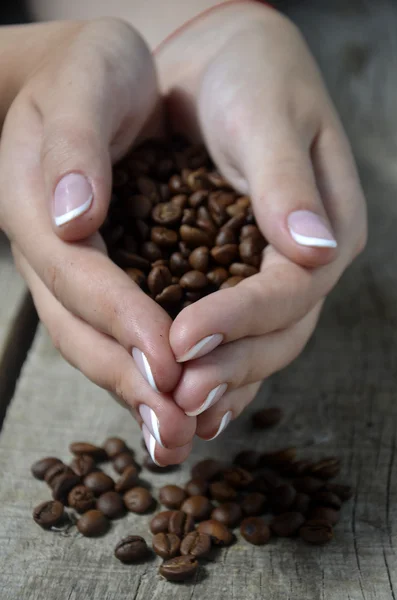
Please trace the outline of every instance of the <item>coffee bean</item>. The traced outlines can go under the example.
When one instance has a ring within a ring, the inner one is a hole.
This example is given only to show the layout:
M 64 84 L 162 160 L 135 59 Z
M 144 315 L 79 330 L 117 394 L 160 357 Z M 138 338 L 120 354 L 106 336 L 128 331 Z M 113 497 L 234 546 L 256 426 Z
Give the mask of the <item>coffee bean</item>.
M 201 290 L 207 286 L 208 282 L 207 278 L 205 274 L 199 271 L 193 270 L 195 271 L 189 271 L 183 275 L 180 279 L 180 283 L 181 287 L 185 289 L 190 291 L 194 291 Z
M 178 244 L 179 251 L 181 254 L 183 258 L 188 259 L 190 255 L 191 251 L 191 250 L 186 242 L 182 241 L 181 240 Z
M 169 226 L 177 224 L 181 220 L 182 216 L 182 210 L 176 203 L 170 202 L 157 204 L 152 211 L 152 217 L 153 221 L 159 225 L 165 226 Z
M 293 481 L 293 485 L 298 492 L 302 492 L 311 495 L 315 493 L 320 490 L 323 486 L 323 482 L 319 479 L 309 476 L 304 476 L 299 478 L 298 478 Z
M 292 511 L 290 512 L 283 513 L 273 518 L 270 524 L 271 529 L 274 534 L 280 537 L 289 537 L 295 535 L 305 520 L 303 516 L 297 512 Z
M 95 497 L 93 493 L 90 489 L 83 485 L 78 485 L 71 490 L 68 495 L 68 505 L 79 513 L 84 513 L 94 508 L 95 506 Z
M 206 246 L 210 247 L 212 244 L 212 240 L 210 235 L 205 231 L 196 227 L 193 227 L 189 225 L 181 225 L 179 232 L 182 239 L 187 244 L 189 248 L 195 248 L 201 246 Z
M 260 466 L 270 467 L 276 469 L 284 467 L 285 464 L 289 464 L 294 461 L 296 457 L 297 451 L 295 447 L 289 447 L 276 451 L 272 452 L 268 452 L 261 454 L 259 461 Z
M 128 511 L 140 514 L 142 514 L 146 512 L 152 508 L 154 504 L 154 500 L 152 496 L 149 491 L 145 488 L 141 487 L 136 487 L 126 492 L 123 497 L 124 503 Z
M 186 207 L 188 200 L 188 196 L 185 194 L 180 194 L 173 196 L 170 201 L 173 205 L 181 209 L 181 211 Z
M 173 509 L 179 509 L 181 505 L 187 496 L 186 492 L 178 486 L 174 485 L 167 485 L 160 488 L 159 493 L 159 499 L 162 504 L 167 507 Z
M 140 253 L 144 258 L 148 260 L 152 263 L 158 260 L 162 260 L 162 252 L 158 245 L 151 241 L 146 241 L 141 245 L 140 249 Z
M 214 260 L 219 264 L 225 266 L 229 265 L 237 258 L 238 254 L 238 246 L 235 244 L 225 244 L 221 246 L 216 246 L 211 249 L 211 255 Z
M 185 500 L 181 506 L 181 510 L 185 513 L 192 516 L 196 521 L 201 521 L 209 518 L 210 515 L 213 508 L 213 506 L 208 498 L 204 496 L 191 496 Z
M 109 458 L 113 459 L 117 456 L 128 449 L 123 439 L 117 437 L 113 437 L 105 440 L 103 446 L 105 451 Z
M 173 306 L 178 304 L 182 298 L 183 294 L 183 290 L 179 284 L 173 284 L 163 289 L 163 290 L 160 294 L 156 295 L 155 299 L 157 303 L 164 307 Z
M 227 270 L 222 267 L 218 267 L 207 273 L 207 277 L 208 281 L 217 287 L 220 287 L 229 277 Z
M 233 464 L 244 469 L 248 471 L 253 471 L 257 468 L 259 459 L 259 453 L 255 451 L 249 450 L 245 450 L 236 455 L 233 461 Z
M 248 517 L 242 521 L 240 527 L 240 531 L 243 538 L 250 543 L 254 545 L 262 545 L 267 544 L 271 536 L 270 527 L 259 517 Z
M 204 168 L 199 168 L 199 169 L 189 173 L 186 178 L 186 182 L 192 191 L 202 190 L 210 187 L 207 177 L 206 172 Z
M 62 503 L 58 501 L 47 501 L 42 503 L 35 508 L 33 512 L 33 518 L 36 523 L 42 527 L 48 529 L 58 524 L 62 519 L 64 515 L 64 508 Z
M 331 508 L 322 506 L 319 506 L 314 508 L 310 511 L 309 516 L 310 520 L 315 519 L 324 520 L 328 522 L 332 525 L 336 525 L 340 519 L 340 515 L 339 511 Z
M 278 514 L 287 512 L 291 508 L 294 503 L 296 496 L 296 491 L 292 485 L 286 484 L 282 484 L 273 490 L 271 497 L 271 504 L 273 513 Z
M 341 466 L 341 462 L 339 458 L 335 457 L 328 457 L 319 461 L 312 465 L 310 473 L 314 476 L 326 480 L 334 477 L 339 474 Z
M 136 194 L 129 198 L 126 204 L 126 213 L 128 217 L 140 219 L 146 219 L 150 214 L 152 207 L 152 202 L 148 197 L 141 194 Z
M 193 578 L 198 568 L 198 563 L 195 557 L 191 556 L 179 556 L 166 561 L 159 567 L 159 573 L 165 578 L 170 581 L 184 581 Z
M 131 230 L 134 236 L 134 240 L 141 242 L 148 240 L 150 233 L 150 228 L 148 224 L 144 221 L 139 219 L 137 219 L 132 222 Z M 138 251 L 131 248 L 131 251 Z M 136 247 L 137 249 L 138 245 L 137 243 Z M 146 258 L 142 260 L 147 260 Z
M 190 191 L 179 175 L 173 175 L 170 179 L 168 183 L 170 191 L 173 193 L 187 193 Z
M 135 268 L 147 272 L 150 268 L 150 261 L 141 257 L 134 252 L 121 249 L 117 249 L 111 256 L 112 260 L 119 266 L 122 268 Z
M 259 268 L 261 261 L 261 254 L 254 253 L 254 249 L 255 245 L 253 239 L 247 238 L 240 243 L 239 247 L 239 251 L 240 257 L 243 263 L 254 266 L 254 267 Z
M 232 229 L 226 229 L 219 232 L 215 239 L 215 244 L 218 248 L 219 247 L 226 245 L 231 245 L 229 244 L 235 245 L 236 241 L 236 236 Z
M 315 493 L 312 497 L 314 504 L 322 506 L 329 507 L 336 510 L 340 510 L 341 506 L 342 506 L 342 502 L 339 497 L 335 494 L 331 492 L 327 491 L 323 491 L 319 490 L 321 491 Z
M 196 479 L 197 478 L 202 479 L 206 481 L 210 481 L 219 478 L 225 466 L 219 461 L 214 459 L 208 458 L 210 459 L 205 459 L 199 462 L 192 468 L 191 472 L 192 478 Z
M 308 514 L 311 504 L 311 500 L 310 496 L 304 493 L 300 492 L 299 491 L 296 495 L 294 502 L 292 506 L 292 510 L 300 513 L 305 516 Z
M 168 532 L 173 533 L 177 535 L 182 538 L 190 532 L 194 530 L 194 521 L 193 517 L 189 514 L 187 514 L 180 510 L 176 511 L 173 511 L 169 518 L 168 527 Z
M 47 471 L 52 467 L 56 465 L 63 464 L 61 460 L 55 457 L 46 457 L 39 460 L 34 463 L 31 468 L 32 473 L 35 478 L 40 480 L 44 480 Z
M 97 500 L 96 505 L 97 509 L 101 511 L 107 518 L 112 519 L 117 519 L 123 517 L 126 511 L 123 501 L 121 497 L 117 492 L 113 491 L 109 491 L 101 495 Z
M 118 480 L 115 485 L 115 491 L 119 493 L 125 492 L 137 485 L 138 479 L 138 471 L 135 466 L 131 465 L 126 467 Z
M 323 520 L 317 519 L 312 519 L 305 522 L 300 529 L 299 533 L 301 538 L 305 541 L 312 544 L 324 544 L 328 542 L 332 539 L 333 535 L 333 530 L 332 525 L 328 522 Z
M 331 492 L 335 494 L 340 498 L 342 502 L 349 500 L 353 496 L 354 490 L 352 486 L 348 485 L 341 484 L 328 482 L 324 487 L 324 489 Z
M 44 477 L 45 482 L 51 487 L 55 481 L 59 476 L 67 474 L 71 475 L 75 475 L 71 468 L 60 461 L 54 464 L 46 470 Z
M 218 521 L 211 519 L 199 523 L 197 531 L 200 533 L 203 533 L 209 535 L 214 545 L 219 546 L 226 546 L 230 545 L 235 541 L 235 537 L 231 531 L 223 524 Z
M 227 220 L 228 216 L 226 212 L 226 207 L 234 203 L 235 198 L 235 194 L 231 192 L 218 191 L 210 193 L 208 201 L 208 207 L 212 217 L 217 224 L 221 225 Z
M 69 449 L 71 453 L 77 456 L 82 455 L 88 455 L 92 457 L 96 462 L 102 461 L 107 459 L 106 453 L 103 448 L 94 445 L 89 443 L 83 442 L 77 442 L 70 444 Z
M 222 226 L 221 231 L 226 230 L 224 229 L 229 229 L 237 232 L 242 226 L 246 221 L 246 219 L 244 215 L 243 214 L 239 214 L 234 216 L 227 220 L 225 224 Z
M 190 270 L 190 265 L 187 259 L 183 257 L 182 253 L 178 252 L 174 252 L 171 256 L 169 261 L 171 273 L 179 277 Z
M 147 558 L 150 552 L 146 542 L 141 536 L 134 535 L 130 535 L 118 542 L 115 548 L 114 553 L 116 558 L 125 564 L 131 564 Z
M 149 198 L 152 204 L 157 204 L 161 199 L 159 191 L 157 186 L 155 182 L 151 179 L 147 177 L 142 176 L 137 178 L 137 187 L 140 193 L 145 196 Z
M 241 508 L 244 514 L 248 516 L 257 516 L 263 514 L 266 507 L 267 499 L 265 495 L 259 492 L 252 492 L 245 496 L 241 503 Z
M 206 273 L 208 269 L 209 261 L 209 250 L 206 246 L 201 246 L 194 249 L 189 257 L 189 261 L 190 265 L 194 270 L 199 271 Z
M 88 474 L 95 470 L 96 466 L 95 460 L 91 456 L 87 455 L 76 456 L 71 462 L 70 467 L 76 475 L 80 477 L 84 477 Z
M 178 241 L 178 236 L 176 232 L 172 230 L 165 227 L 154 227 L 151 231 L 151 241 L 152 241 L 162 248 L 168 248 L 172 247 L 176 245 Z
M 170 517 L 173 511 L 162 511 L 153 517 L 150 522 L 150 529 L 153 534 L 164 532 L 168 532 L 169 523 Z
M 208 555 L 211 549 L 211 539 L 209 535 L 195 531 L 193 531 L 187 535 L 184 539 L 181 544 L 180 549 L 182 555 L 186 555 L 195 556 L 196 558 L 200 558 Z
M 227 482 L 233 487 L 238 489 L 242 489 L 247 487 L 252 483 L 253 479 L 252 474 L 248 471 L 240 467 L 236 466 L 224 471 L 223 476 L 226 482 Z
M 245 278 L 252 276 L 258 273 L 258 269 L 255 267 L 242 263 L 235 262 L 230 265 L 229 270 L 230 274 L 234 276 L 237 276 Z
M 211 171 L 213 172 L 208 173 L 207 177 L 209 181 L 214 187 L 219 188 L 226 188 L 226 189 L 230 188 L 230 186 L 228 182 L 218 173 L 215 171 Z
M 295 460 L 290 462 L 283 467 L 283 474 L 288 477 L 292 477 L 294 478 L 303 476 L 309 473 L 312 465 L 312 461 L 306 460 Z
M 170 533 L 161 532 L 156 534 L 153 538 L 152 542 L 152 546 L 155 553 L 161 557 L 166 560 L 173 558 L 180 553 L 181 540 L 177 535 Z
M 210 493 L 211 497 L 219 502 L 227 502 L 236 498 L 237 494 L 236 490 L 229 484 L 225 481 L 217 481 L 210 484 Z
M 80 477 L 73 473 L 72 474 L 67 473 L 60 475 L 53 480 L 51 484 L 52 492 L 53 499 L 61 502 L 66 505 L 67 499 L 69 493 L 76 485 L 80 483 Z
M 77 528 L 84 536 L 89 537 L 95 537 L 100 536 L 104 534 L 109 530 L 110 524 L 108 520 L 103 513 L 99 510 L 93 509 L 95 510 L 90 510 L 82 515 L 77 522 Z
M 273 426 L 279 423 L 282 418 L 283 414 L 282 410 L 277 407 L 273 407 L 264 409 L 255 413 L 252 418 L 252 422 L 253 426 L 257 429 L 265 429 Z
M 261 239 L 262 235 L 259 230 L 257 226 L 253 225 L 245 225 L 241 228 L 240 235 L 240 240 L 242 240 L 248 238 L 254 238 Z
M 207 201 L 208 197 L 208 190 L 202 189 L 201 189 L 192 193 L 189 197 L 189 205 L 193 208 L 197 208 Z
M 267 494 L 271 494 L 275 488 L 282 484 L 282 480 L 272 469 L 262 468 L 259 473 L 255 476 L 253 481 L 249 488 L 262 493 Z
M 153 296 L 160 294 L 163 290 L 171 284 L 171 280 L 172 278 L 171 273 L 166 266 L 156 266 L 150 271 L 147 282 L 149 289 Z
M 185 208 L 183 212 L 181 223 L 183 225 L 187 225 L 192 226 L 196 225 L 196 212 L 194 209 L 190 208 Z
M 137 464 L 133 456 L 130 451 L 120 453 L 112 462 L 113 467 L 117 473 L 122 474 L 128 466 L 133 466 L 137 469 Z
M 209 483 L 203 479 L 197 479 L 192 479 L 188 482 L 187 482 L 185 486 L 185 490 L 188 496 L 202 496 L 207 495 L 209 488 Z
M 233 287 L 234 287 L 244 280 L 244 278 L 239 276 L 235 276 L 228 278 L 220 287 L 221 290 L 226 289 Z
M 101 471 L 95 471 L 90 473 L 84 478 L 83 483 L 87 487 L 93 492 L 95 496 L 99 496 L 106 492 L 114 489 L 114 480 L 109 476 Z
M 218 229 L 213 220 L 209 212 L 206 207 L 200 206 L 197 210 L 197 215 L 196 224 L 199 229 L 204 231 L 209 235 L 211 240 L 217 235 Z
M 232 528 L 236 526 L 240 521 L 242 517 L 242 510 L 239 504 L 232 502 L 227 502 L 229 503 L 224 503 L 213 510 L 211 514 L 211 519 L 218 521 L 228 527 Z

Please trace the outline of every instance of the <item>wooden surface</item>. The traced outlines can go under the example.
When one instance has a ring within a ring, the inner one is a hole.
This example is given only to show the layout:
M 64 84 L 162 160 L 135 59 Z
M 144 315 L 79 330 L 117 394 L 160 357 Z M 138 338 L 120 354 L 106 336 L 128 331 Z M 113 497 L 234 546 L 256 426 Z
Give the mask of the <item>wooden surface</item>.
M 367 2 L 356 3 L 354 34 L 371 53 L 353 85 L 351 63 L 342 60 L 351 31 L 340 24 L 352 16 L 336 13 L 315 29 L 306 19 L 305 26 L 327 72 L 328 83 L 335 94 L 340 89 L 340 107 L 350 131 L 357 155 L 362 158 L 362 176 L 370 207 L 370 239 L 367 251 L 345 275 L 327 303 L 318 330 L 300 359 L 265 385 L 253 406 L 216 441 L 196 444 L 192 457 L 178 474 L 150 476 L 155 489 L 167 481 L 185 482 L 192 462 L 208 455 L 227 458 L 248 446 L 261 450 L 295 444 L 303 457 L 338 453 L 344 460 L 342 479 L 355 483 L 356 495 L 344 508 L 334 541 L 324 548 L 308 547 L 294 540 L 277 540 L 260 549 L 241 542 L 221 553 L 217 561 L 206 564 L 194 583 L 176 586 L 159 579 L 156 568 L 159 561 L 133 567 L 123 566 L 112 557 L 115 541 L 130 532 L 148 536 L 148 517 L 133 517 L 117 522 L 107 536 L 98 540 L 85 539 L 72 531 L 69 536 L 41 531 L 29 516 L 34 505 L 48 497 L 46 486 L 30 477 L 29 466 L 39 456 L 55 454 L 66 460 L 69 441 L 83 439 L 99 443 L 108 435 L 122 435 L 141 453 L 138 428 L 124 410 L 62 361 L 41 328 L 28 357 L 0 439 L 0 600 L 143 600 L 150 599 L 279 600 L 395 600 L 397 592 L 397 459 L 396 455 L 397 395 L 397 282 L 396 269 L 397 189 L 394 141 L 397 130 L 394 113 L 378 88 L 397 92 L 397 72 L 393 67 L 393 49 L 397 40 L 397 29 L 391 28 L 397 9 L 391 12 L 390 3 L 378 2 L 375 8 L 384 16 L 385 34 L 374 41 L 381 47 L 371 48 L 371 10 Z M 248 431 L 249 413 L 264 403 L 281 405 L 287 414 L 283 424 L 265 435 Z M 327 53 L 317 40 L 333 37 L 327 28 L 332 26 L 339 35 L 339 53 Z M 374 67 L 380 60 L 386 72 Z

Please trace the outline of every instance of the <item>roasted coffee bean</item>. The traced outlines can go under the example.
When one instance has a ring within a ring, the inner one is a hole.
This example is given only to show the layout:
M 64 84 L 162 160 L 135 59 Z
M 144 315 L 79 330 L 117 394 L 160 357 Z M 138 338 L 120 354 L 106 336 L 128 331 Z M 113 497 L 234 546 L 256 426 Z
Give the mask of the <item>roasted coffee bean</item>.
M 209 249 L 204 246 L 200 246 L 202 247 L 195 248 L 192 252 L 189 257 L 189 262 L 191 267 L 196 271 L 200 271 L 206 273 L 208 269 L 209 261 Z
M 44 477 L 45 481 L 51 488 L 57 477 L 67 474 L 71 475 L 75 475 L 71 468 L 60 461 L 60 462 L 54 464 L 46 470 Z
M 190 208 L 185 208 L 183 212 L 181 223 L 183 225 L 188 225 L 192 226 L 196 225 L 196 212 L 194 209 Z
M 206 172 L 204 168 L 200 168 L 191 172 L 186 176 L 186 182 L 192 191 L 202 190 L 210 188 L 210 185 L 208 181 Z
M 313 502 L 317 505 L 328 507 L 336 510 L 340 510 L 342 503 L 341 499 L 335 494 L 331 492 L 327 491 L 323 491 L 319 490 L 321 491 L 315 493 L 312 497 Z
M 220 287 L 229 277 L 227 270 L 222 267 L 218 267 L 207 273 L 207 278 L 211 284 L 215 285 L 216 287 Z
M 186 536 L 182 542 L 180 547 L 180 551 L 182 555 L 186 555 L 195 556 L 196 558 L 200 558 L 208 555 L 211 549 L 211 539 L 209 535 L 195 531 L 193 531 Z
M 197 209 L 197 215 L 196 224 L 199 229 L 202 230 L 208 234 L 212 241 L 219 231 L 206 207 L 202 206 Z
M 166 560 L 170 559 L 180 554 L 180 550 L 181 542 L 180 538 L 176 534 L 160 532 L 155 535 L 152 540 L 152 546 L 155 553 L 161 557 Z
M 162 248 L 168 248 L 172 247 L 176 245 L 178 241 L 178 236 L 176 232 L 172 230 L 165 227 L 154 227 L 151 231 L 151 240 L 155 243 Z
M 149 238 L 150 233 L 150 229 L 149 225 L 145 221 L 138 219 L 133 221 L 132 227 L 132 231 L 134 235 L 134 239 L 138 242 L 143 242 Z M 146 258 L 142 260 L 147 260 Z
M 159 191 L 157 186 L 155 182 L 151 179 L 147 177 L 142 176 L 138 177 L 136 181 L 139 192 L 150 200 L 152 204 L 157 204 L 161 199 Z
M 301 459 L 303 460 L 296 460 L 289 463 L 283 466 L 283 475 L 295 478 L 303 476 L 309 473 L 312 465 L 312 461 Z
M 128 198 L 125 209 L 128 217 L 139 219 L 146 219 L 150 215 L 152 208 L 152 202 L 148 197 L 141 194 L 137 194 Z
M 108 475 L 101 471 L 95 471 L 90 473 L 84 478 L 83 483 L 87 487 L 93 492 L 95 496 L 99 496 L 106 492 L 114 489 L 114 480 Z
M 231 192 L 218 191 L 210 193 L 208 201 L 208 207 L 212 217 L 219 226 L 223 224 L 227 220 L 228 216 L 226 212 L 226 207 L 234 203 L 235 198 L 235 194 Z
M 168 532 L 173 533 L 177 535 L 182 538 L 186 535 L 191 531 L 193 531 L 195 526 L 193 517 L 189 514 L 187 514 L 180 510 L 176 511 L 173 511 L 169 518 L 168 527 Z
M 123 563 L 130 564 L 146 559 L 150 553 L 149 549 L 145 540 L 140 536 L 134 535 L 130 535 L 118 542 L 114 551 L 115 557 Z
M 162 532 L 168 532 L 169 523 L 170 517 L 173 511 L 162 511 L 153 517 L 150 522 L 150 529 L 153 534 L 156 534 Z
M 95 497 L 93 493 L 90 489 L 83 485 L 78 485 L 71 490 L 68 495 L 68 505 L 79 513 L 84 513 L 91 509 L 95 508 Z
M 173 162 L 171 159 L 167 158 L 163 158 L 156 163 L 155 169 L 157 177 L 161 180 L 165 180 L 168 179 L 174 168 Z
M 82 455 L 88 455 L 92 457 L 95 461 L 99 462 L 107 459 L 106 453 L 104 449 L 98 446 L 89 443 L 83 442 L 77 442 L 70 444 L 69 449 L 71 453 L 77 456 Z
M 237 497 L 237 493 L 234 487 L 233 487 L 225 481 L 216 481 L 210 484 L 210 493 L 211 497 L 219 502 L 227 502 L 232 500 Z
M 233 487 L 239 489 L 247 488 L 251 484 L 253 480 L 252 474 L 248 471 L 238 466 L 234 466 L 224 471 L 223 476 L 226 482 L 227 482 Z
M 282 484 L 282 480 L 273 470 L 266 468 L 262 468 L 256 476 L 255 476 L 253 481 L 249 488 L 255 491 L 267 494 L 271 494 L 273 490 Z
M 299 491 L 296 495 L 292 508 L 292 510 L 300 513 L 305 516 L 308 514 L 311 504 L 311 500 L 310 496 L 304 493 L 300 492 Z
M 289 537 L 295 535 L 298 531 L 303 523 L 304 523 L 305 519 L 301 514 L 297 512 L 291 511 L 275 516 L 272 520 L 270 524 L 271 529 L 274 534 L 280 537 Z
M 47 471 L 52 467 L 56 465 L 63 464 L 61 460 L 55 457 L 46 457 L 39 460 L 34 463 L 31 468 L 32 473 L 35 478 L 40 480 L 44 480 Z
M 265 429 L 273 426 L 279 423 L 282 418 L 283 414 L 282 410 L 277 407 L 270 407 L 262 410 L 255 413 L 252 418 L 252 422 L 253 426 L 257 429 Z
M 230 244 L 236 245 L 236 236 L 234 232 L 230 229 L 226 229 L 221 231 L 220 231 L 216 237 L 215 242 L 215 246 L 219 247 Z
M 173 193 L 189 193 L 190 190 L 179 175 L 173 175 L 170 179 L 168 183 L 170 191 Z
M 228 527 L 232 528 L 236 526 L 241 520 L 242 516 L 242 510 L 239 504 L 232 502 L 227 502 L 229 503 L 224 503 L 214 509 L 211 514 L 211 519 L 218 521 Z
M 318 519 L 312 519 L 305 522 L 302 526 L 299 531 L 300 537 L 305 541 L 312 544 L 324 544 L 328 542 L 332 539 L 333 535 L 333 529 L 331 524 L 327 521 L 322 520 Z
M 334 477 L 339 474 L 341 466 L 341 462 L 339 458 L 335 457 L 327 457 L 313 464 L 310 471 L 311 475 L 312 475 L 321 479 L 329 479 Z
M 210 235 L 205 231 L 196 227 L 193 227 L 189 225 L 181 225 L 179 232 L 182 239 L 187 244 L 189 248 L 195 248 L 201 246 L 206 246 L 210 247 L 212 244 L 212 240 Z
M 53 480 L 51 484 L 52 492 L 53 499 L 60 501 L 64 504 L 66 504 L 68 495 L 71 490 L 80 483 L 80 477 L 72 472 L 71 474 L 67 473 L 60 475 Z
M 165 578 L 170 581 L 184 581 L 193 578 L 197 571 L 198 567 L 198 563 L 195 557 L 191 556 L 179 556 L 164 562 L 159 568 L 159 573 Z
M 160 294 L 156 295 L 155 299 L 157 303 L 164 307 L 171 306 L 178 304 L 182 298 L 183 294 L 183 290 L 179 284 L 173 284 L 163 289 L 163 290 Z
M 218 173 L 215 171 L 211 171 L 207 176 L 209 181 L 214 187 L 219 188 L 223 188 L 228 189 L 230 188 L 230 184 Z
M 224 465 L 219 461 L 214 459 L 208 458 L 210 459 L 205 459 L 197 463 L 193 467 L 191 471 L 192 478 L 196 479 L 197 478 L 202 479 L 206 481 L 211 481 L 219 478 L 221 474 L 224 469 Z
M 109 226 L 105 231 L 102 231 L 102 235 L 104 239 L 107 246 L 112 247 L 121 242 L 124 234 L 124 226 L 120 225 Z
M 124 503 L 128 511 L 140 514 L 142 514 L 148 511 L 152 508 L 154 504 L 154 500 L 152 496 L 149 491 L 145 488 L 141 487 L 135 487 L 126 492 L 123 497 Z
M 335 525 L 339 522 L 340 518 L 340 511 L 328 507 L 322 506 L 318 506 L 309 511 L 309 516 L 310 520 L 315 519 L 323 520 L 328 521 L 331 525 Z
M 64 507 L 62 503 L 58 501 L 47 501 L 42 503 L 35 508 L 33 512 L 33 518 L 36 523 L 42 527 L 48 529 L 56 525 L 63 519 L 64 513 Z
M 202 496 L 207 495 L 209 488 L 209 483 L 203 479 L 197 479 L 192 479 L 186 483 L 185 488 L 184 488 L 188 496 Z
M 276 469 L 282 467 L 286 464 L 290 465 L 289 464 L 294 461 L 296 457 L 297 451 L 295 447 L 289 447 L 276 451 L 272 452 L 268 452 L 261 454 L 259 461 L 260 466 L 270 467 Z
M 242 263 L 235 262 L 230 265 L 229 270 L 230 274 L 234 276 L 237 276 L 245 278 L 252 276 L 258 273 L 258 269 L 255 267 Z
M 296 491 L 292 485 L 286 484 L 282 484 L 273 490 L 271 497 L 271 504 L 273 513 L 276 514 L 284 513 L 291 509 L 294 503 L 296 496 Z
M 192 516 L 195 521 L 201 521 L 209 518 L 213 508 L 213 506 L 208 498 L 204 496 L 190 496 L 185 500 L 181 506 L 181 510 L 185 513 Z
M 311 495 L 315 493 L 320 490 L 323 486 L 323 482 L 319 479 L 307 475 L 296 479 L 293 481 L 293 485 L 298 492 L 302 492 Z
M 191 269 L 189 262 L 180 252 L 176 252 L 171 255 L 169 263 L 171 272 L 173 274 L 180 277 Z
M 109 520 L 105 516 L 100 510 L 93 509 L 95 510 L 90 510 L 82 515 L 77 522 L 77 528 L 84 536 L 89 537 L 93 537 L 100 536 L 106 533 L 110 526 Z
M 146 241 L 141 245 L 140 250 L 141 255 L 152 263 L 158 260 L 162 259 L 162 252 L 158 245 L 151 241 Z
M 248 471 L 253 471 L 257 468 L 259 459 L 259 453 L 255 451 L 251 450 L 245 450 L 236 455 L 233 461 L 233 464 L 244 469 Z
M 115 485 L 115 491 L 119 493 L 125 492 L 137 485 L 138 479 L 138 471 L 135 466 L 131 465 L 126 467 L 118 480 Z
M 211 519 L 199 523 L 197 531 L 200 533 L 203 533 L 209 535 L 214 545 L 219 546 L 227 546 L 232 544 L 235 539 L 234 534 L 222 523 L 218 521 Z
M 159 499 L 162 504 L 167 507 L 173 509 L 179 509 L 182 503 L 183 503 L 187 496 L 186 492 L 180 487 L 175 485 L 167 485 L 160 488 L 159 493 Z
M 103 494 L 97 499 L 96 506 L 98 510 L 102 511 L 105 516 L 110 519 L 116 519 L 121 518 L 126 513 L 125 506 L 121 497 L 116 491 L 110 491 Z
M 229 265 L 237 258 L 238 254 L 238 246 L 235 244 L 225 244 L 221 246 L 216 246 L 211 249 L 211 255 L 214 260 L 219 264 L 225 266 Z
M 191 250 L 186 242 L 182 241 L 181 240 L 178 244 L 179 252 L 182 254 L 183 258 L 187 259 L 190 256 Z
M 181 287 L 189 291 L 199 291 L 206 287 L 208 283 L 207 278 L 205 274 L 199 271 L 189 271 L 183 275 L 180 279 L 180 283 Z
M 199 189 L 191 194 L 189 197 L 189 205 L 193 208 L 197 208 L 207 201 L 208 195 L 208 190 L 203 189 Z
M 124 441 L 117 437 L 113 437 L 105 440 L 103 446 L 105 451 L 109 458 L 113 459 L 120 454 L 125 451 L 127 451 L 127 447 Z
M 266 544 L 270 540 L 271 534 L 269 526 L 265 523 L 263 519 L 259 517 L 248 517 L 241 522 L 240 528 L 240 532 L 243 538 L 250 543 L 254 545 L 262 545 Z
M 119 169 L 114 169 L 113 172 L 112 180 L 112 184 L 114 188 L 118 188 L 123 186 L 127 183 L 129 178 L 127 172 L 123 170 Z
M 174 196 L 173 196 L 170 201 L 172 204 L 182 210 L 186 207 L 188 200 L 188 196 L 185 194 L 179 194 Z
M 341 484 L 328 482 L 324 487 L 325 490 L 331 492 L 335 494 L 340 498 L 342 502 L 349 500 L 353 496 L 354 490 L 352 486 L 348 485 Z
M 261 239 L 262 235 L 257 226 L 253 225 L 245 225 L 241 228 L 240 235 L 240 240 L 242 240 L 248 238 L 254 238 Z
M 122 474 L 125 469 L 129 466 L 133 466 L 137 468 L 137 464 L 132 453 L 129 451 L 118 454 L 112 463 L 113 468 L 115 469 L 117 473 Z
M 244 514 L 248 516 L 257 516 L 262 514 L 265 510 L 267 502 L 267 499 L 265 495 L 259 492 L 252 492 L 243 498 L 241 504 L 241 508 Z
M 96 465 L 95 461 L 91 456 L 87 455 L 81 455 L 75 457 L 71 462 L 70 466 L 74 473 L 80 477 L 84 477 L 96 469 Z
M 159 225 L 165 226 L 169 226 L 177 224 L 181 220 L 182 216 L 182 210 L 176 203 L 170 202 L 156 204 L 152 211 L 152 217 L 153 221 Z
M 153 296 L 157 296 L 159 294 L 167 287 L 171 284 L 172 276 L 170 270 L 165 266 L 156 266 L 149 273 L 147 281 L 149 289 Z
M 111 256 L 112 260 L 119 266 L 122 268 L 135 268 L 147 272 L 150 268 L 150 261 L 141 257 L 134 252 L 126 250 L 121 249 L 117 249 Z
M 234 287 L 240 283 L 244 280 L 244 278 L 239 276 L 233 276 L 228 278 L 225 282 L 221 284 L 220 288 L 221 290 L 226 289 L 233 287 Z

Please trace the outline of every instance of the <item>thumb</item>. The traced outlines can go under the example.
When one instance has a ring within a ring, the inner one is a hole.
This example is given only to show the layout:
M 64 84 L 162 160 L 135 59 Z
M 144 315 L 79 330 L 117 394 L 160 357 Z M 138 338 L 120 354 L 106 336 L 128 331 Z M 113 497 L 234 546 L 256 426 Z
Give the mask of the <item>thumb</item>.
M 104 19 L 84 25 L 54 67 L 42 75 L 44 81 L 37 88 L 42 91 L 35 100 L 42 118 L 43 133 L 41 155 L 42 171 L 54 229 L 58 236 L 66 241 L 76 241 L 94 234 L 104 221 L 108 211 L 112 184 L 112 163 L 124 154 L 147 122 L 158 101 L 156 75 L 150 52 L 138 34 L 126 24 L 110 19 Z M 50 79 L 52 93 L 47 93 Z

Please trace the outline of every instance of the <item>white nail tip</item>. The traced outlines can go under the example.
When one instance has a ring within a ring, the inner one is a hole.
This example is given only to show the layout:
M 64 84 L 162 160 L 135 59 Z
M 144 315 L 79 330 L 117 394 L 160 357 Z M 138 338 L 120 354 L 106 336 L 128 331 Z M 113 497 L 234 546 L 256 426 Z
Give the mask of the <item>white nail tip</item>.
M 92 194 L 85 203 L 78 207 L 60 216 L 54 217 L 54 221 L 56 226 L 61 226 L 75 219 L 87 211 L 90 207 L 93 199 L 93 195 Z
M 161 440 L 161 438 L 159 428 L 159 421 L 154 411 L 151 408 L 151 420 L 153 432 L 155 438 L 159 445 L 164 448 L 164 446 Z
M 338 243 L 335 240 L 322 238 L 312 237 L 302 235 L 297 233 L 290 228 L 291 235 L 295 241 L 299 244 L 304 246 L 315 247 L 323 247 L 336 248 Z
M 199 415 L 205 411 L 213 404 L 220 399 L 227 389 L 228 385 L 224 383 L 219 385 L 210 392 L 207 397 L 205 401 L 197 410 L 190 412 L 185 412 L 186 415 L 190 417 Z
M 158 466 L 162 466 L 156 461 L 155 455 L 156 441 L 154 437 L 149 433 L 149 441 L 150 439 L 149 446 L 149 452 L 153 462 Z
M 213 334 L 206 337 L 201 340 L 187 352 L 177 360 L 178 363 L 185 362 L 197 357 L 205 354 L 213 349 L 219 345 L 223 340 L 223 335 L 219 334 Z M 211 345 L 211 350 L 206 350 L 205 352 L 201 352 L 206 348 L 204 347 Z
M 137 348 L 134 347 L 132 350 L 133 359 L 134 358 L 138 364 L 138 369 L 141 362 L 144 371 L 143 375 L 148 382 L 151 387 L 157 392 L 159 391 L 157 387 L 151 370 L 150 365 L 144 353 Z
M 207 441 L 210 441 L 214 439 L 220 435 L 225 429 L 229 423 L 231 419 L 232 415 L 232 411 L 229 411 L 223 415 L 220 425 L 217 432 L 213 437 L 208 439 Z

